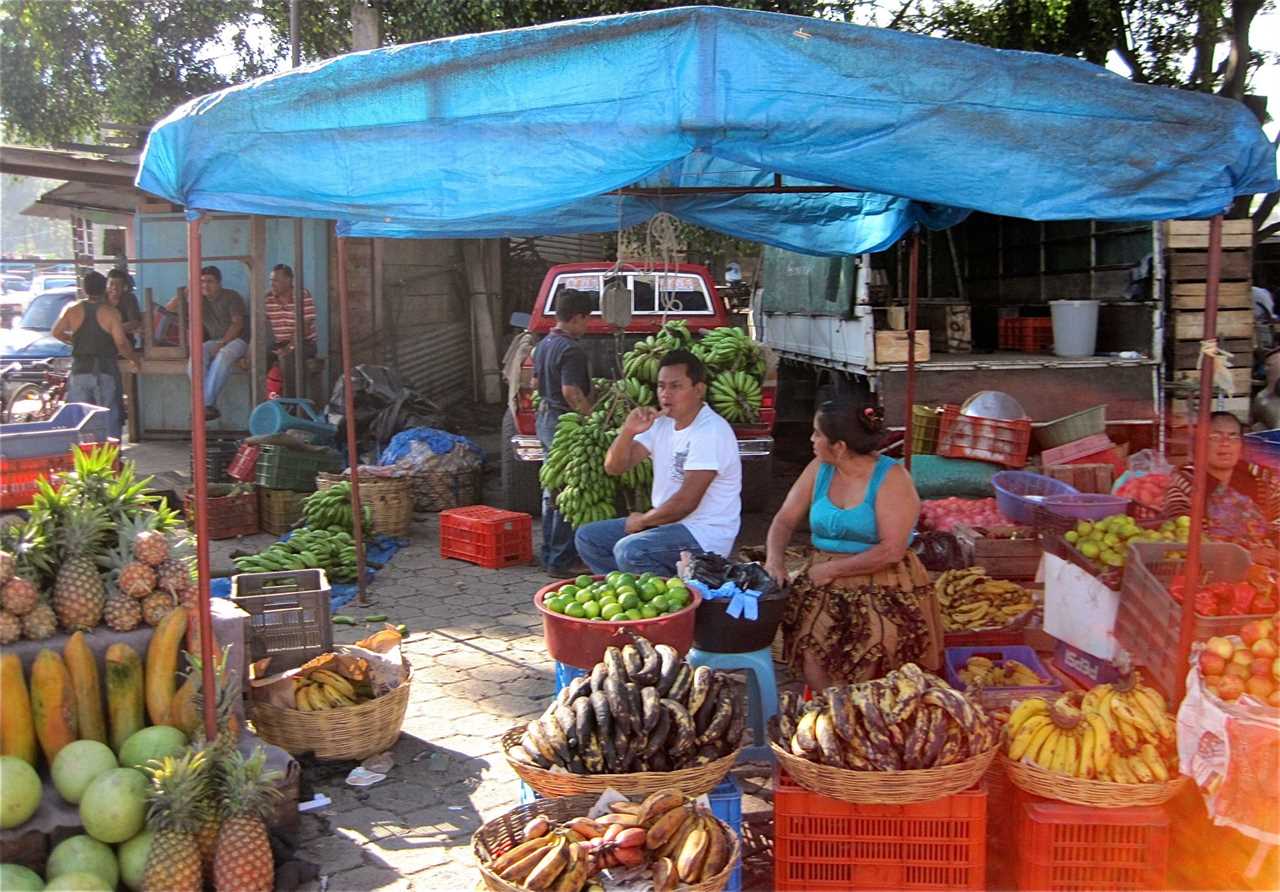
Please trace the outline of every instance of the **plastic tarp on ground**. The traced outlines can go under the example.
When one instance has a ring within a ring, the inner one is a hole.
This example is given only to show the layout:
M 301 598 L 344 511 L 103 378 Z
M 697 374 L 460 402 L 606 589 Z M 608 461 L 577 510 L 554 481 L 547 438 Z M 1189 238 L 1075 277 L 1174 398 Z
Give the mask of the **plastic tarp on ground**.
M 196 98 L 177 109 L 151 131 L 137 181 L 141 188 L 192 209 L 337 219 L 340 235 L 468 238 L 611 230 L 641 222 L 660 209 L 719 231 L 809 254 L 848 254 L 887 247 L 911 225 L 950 226 L 972 209 L 1033 219 L 1150 219 L 1212 216 L 1241 195 L 1276 189 L 1275 154 L 1255 119 L 1241 104 L 1206 95 L 1137 84 L 1088 63 L 795 16 L 711 7 L 690 7 L 567 22 L 355 53 Z M 626 198 L 605 194 L 625 186 L 768 186 L 776 172 L 790 185 L 819 184 L 859 190 L 843 194 L 692 195 Z

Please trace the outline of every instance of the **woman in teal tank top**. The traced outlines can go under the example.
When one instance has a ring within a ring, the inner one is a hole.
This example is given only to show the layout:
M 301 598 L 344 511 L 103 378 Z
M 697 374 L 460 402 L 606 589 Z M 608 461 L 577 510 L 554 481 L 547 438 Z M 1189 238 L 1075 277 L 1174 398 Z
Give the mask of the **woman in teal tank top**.
M 942 630 L 939 610 L 925 568 L 909 548 L 921 504 L 909 474 L 899 463 L 875 451 L 883 433 L 881 419 L 869 396 L 843 403 L 824 403 L 815 417 L 812 440 L 815 456 L 792 488 L 771 525 L 767 542 L 766 568 L 778 581 L 787 582 L 786 551 L 796 530 L 807 517 L 812 551 L 794 580 L 783 623 L 784 659 L 816 691 L 835 683 L 849 683 L 879 677 L 909 661 L 935 671 L 941 664 Z

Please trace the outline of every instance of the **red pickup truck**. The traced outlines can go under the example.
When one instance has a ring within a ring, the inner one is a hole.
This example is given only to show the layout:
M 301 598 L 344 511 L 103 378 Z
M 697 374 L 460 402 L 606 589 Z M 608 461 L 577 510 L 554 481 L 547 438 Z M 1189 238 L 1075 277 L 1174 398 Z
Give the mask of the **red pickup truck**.
M 658 331 L 665 321 L 684 319 L 692 331 L 703 331 L 734 324 L 706 266 L 682 264 L 659 271 L 626 265 L 616 273 L 613 264 L 602 261 L 557 265 L 547 272 L 524 331 L 507 355 L 520 359 L 518 379 L 506 381 L 512 389 L 503 425 L 502 481 L 508 509 L 539 515 L 541 491 L 537 476 L 544 452 L 536 434 L 533 401 L 532 346 L 555 326 L 555 296 L 568 288 L 595 295 L 598 316 L 599 297 L 607 283 L 620 276 L 632 297 L 631 323 L 621 333 L 600 319 L 593 319 L 581 343 L 588 357 L 591 375 L 597 378 L 619 378 L 621 356 L 639 340 Z M 743 463 L 743 511 L 757 511 L 762 507 L 772 474 L 773 428 L 775 414 L 776 374 L 771 373 L 764 383 L 761 414 L 757 424 L 734 426 Z

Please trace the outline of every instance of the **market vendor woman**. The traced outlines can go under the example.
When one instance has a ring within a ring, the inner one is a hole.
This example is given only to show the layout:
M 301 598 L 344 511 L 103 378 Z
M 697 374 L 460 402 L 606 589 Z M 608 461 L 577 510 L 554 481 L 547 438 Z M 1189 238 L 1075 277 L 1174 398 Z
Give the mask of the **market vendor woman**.
M 1208 451 L 1206 456 L 1208 489 L 1205 516 L 1205 531 L 1214 540 L 1234 542 L 1250 550 L 1255 561 L 1270 566 L 1278 566 L 1274 523 L 1280 511 L 1280 493 L 1262 483 L 1249 472 L 1247 465 L 1242 462 L 1244 428 L 1236 416 L 1229 412 L 1214 412 L 1209 419 Z M 1165 496 L 1164 508 L 1167 513 L 1190 514 L 1194 469 L 1188 464 L 1175 472 Z
M 784 662 L 801 672 L 810 688 L 818 691 L 829 685 L 876 678 L 910 661 L 935 670 L 941 658 L 941 620 L 927 572 L 909 546 L 921 504 L 908 472 L 899 463 L 877 453 L 883 421 L 868 398 L 823 404 L 815 417 L 812 441 L 816 455 L 793 486 L 768 532 L 766 568 L 775 579 L 786 581 L 785 551 L 794 531 L 807 515 L 815 552 L 806 570 L 795 579 L 783 621 Z

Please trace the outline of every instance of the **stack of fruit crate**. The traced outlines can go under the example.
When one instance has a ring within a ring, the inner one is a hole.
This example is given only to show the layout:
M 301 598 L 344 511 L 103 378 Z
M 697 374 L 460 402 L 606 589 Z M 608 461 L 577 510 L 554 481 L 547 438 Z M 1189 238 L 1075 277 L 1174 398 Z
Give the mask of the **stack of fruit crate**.
M 1207 285 L 1209 221 L 1169 221 L 1165 226 L 1166 267 L 1169 292 L 1169 379 L 1176 387 L 1170 414 L 1176 429 L 1190 407 L 1184 395 L 1198 386 L 1200 343 L 1204 335 L 1204 309 Z M 1249 219 L 1223 221 L 1221 267 L 1218 300 L 1217 332 L 1220 348 L 1232 354 L 1231 392 L 1217 395 L 1224 398 L 1222 407 L 1244 420 L 1248 417 L 1254 328 L 1251 285 L 1253 226 Z M 1175 429 L 1173 444 L 1175 453 L 1184 433 Z M 1214 409 L 1219 408 L 1219 399 L 1214 400 Z

